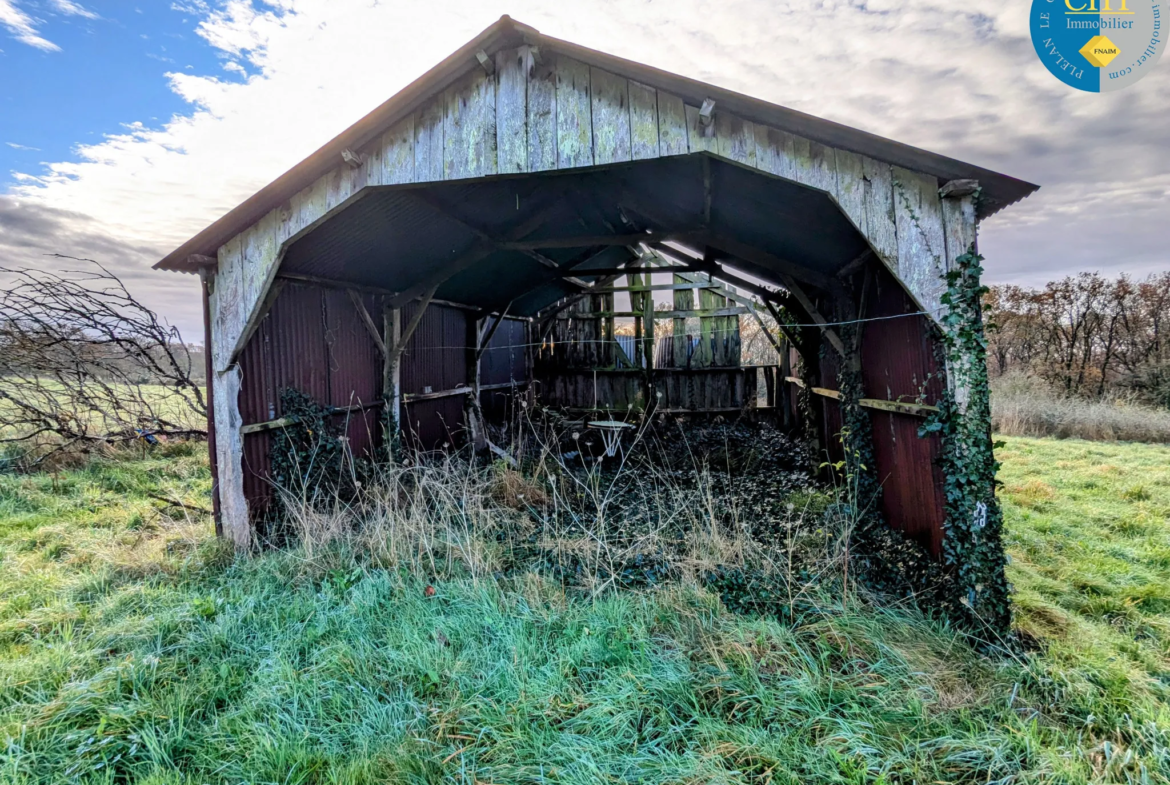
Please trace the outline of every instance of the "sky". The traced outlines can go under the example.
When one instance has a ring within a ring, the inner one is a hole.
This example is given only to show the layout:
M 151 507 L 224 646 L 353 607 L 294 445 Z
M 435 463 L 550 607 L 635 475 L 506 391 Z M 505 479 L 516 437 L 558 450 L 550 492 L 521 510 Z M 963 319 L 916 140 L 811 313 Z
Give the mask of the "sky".
M 1035 285 L 1078 271 L 1139 275 L 1170 268 L 1166 237 L 1170 221 L 1170 63 L 1162 61 L 1146 79 L 1119 93 L 1085 94 L 1060 83 L 1040 64 L 1028 36 L 1028 0 L 984 0 L 977 4 L 940 0 L 498 0 L 177 0 L 0 0 L 0 267 L 60 267 L 52 253 L 98 259 L 124 278 L 132 290 L 195 341 L 201 339 L 199 290 L 195 277 L 149 270 L 152 263 L 291 167 L 506 13 L 548 34 L 748 94 L 1038 183 L 1041 191 L 983 223 L 980 240 L 989 282 Z

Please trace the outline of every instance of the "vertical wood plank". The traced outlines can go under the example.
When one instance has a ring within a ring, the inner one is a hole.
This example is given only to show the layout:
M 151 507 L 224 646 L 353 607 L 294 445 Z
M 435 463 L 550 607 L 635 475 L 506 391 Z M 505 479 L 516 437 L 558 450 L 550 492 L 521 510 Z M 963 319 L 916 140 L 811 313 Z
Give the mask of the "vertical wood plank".
M 545 53 L 542 63 L 536 63 L 530 56 L 528 67 L 528 113 L 527 134 L 529 171 L 546 171 L 557 169 L 557 121 L 555 57 Z
M 382 184 L 382 172 L 383 146 L 380 139 L 376 144 L 370 145 L 361 169 L 360 176 L 355 183 L 355 192 L 366 186 L 378 186 Z
M 353 169 L 347 164 L 342 164 L 327 174 L 326 212 L 332 211 L 342 204 L 353 195 L 354 187 L 354 174 L 357 170 Z
M 390 185 L 414 182 L 414 167 L 415 163 L 414 146 L 414 115 L 412 114 L 399 122 L 382 136 L 382 185 Z
M 770 127 L 757 124 L 754 129 L 756 144 L 756 167 L 762 171 L 778 176 L 793 179 L 795 171 L 793 164 L 794 150 L 794 137 L 790 134 Z
M 810 142 L 809 148 L 812 167 L 811 173 L 813 181 L 808 184 L 827 192 L 835 197 L 837 193 L 837 172 L 835 156 L 836 152 L 835 148 L 814 142 Z
M 699 120 L 699 108 L 694 106 L 686 105 L 685 110 L 687 132 L 689 147 L 689 152 L 717 152 L 717 141 L 715 137 L 715 125 L 701 126 Z
M 634 327 L 635 335 L 633 360 L 635 367 L 643 368 L 645 360 L 642 323 L 641 317 L 634 316 Z M 643 292 L 635 291 L 629 291 L 630 304 L 630 311 L 636 314 L 642 312 L 644 307 Z M 627 275 L 627 284 L 631 289 L 640 288 L 642 284 L 642 276 L 640 272 Z M 647 279 L 651 278 L 653 274 L 647 273 Z
M 634 161 L 658 157 L 659 153 L 659 124 L 657 104 L 657 94 L 655 89 L 630 80 L 629 89 L 631 141 L 631 154 Z
M 686 318 L 675 318 L 672 325 L 673 343 L 673 367 L 682 368 L 688 366 L 689 338 L 686 331 Z M 675 311 L 686 311 L 694 309 L 694 289 L 674 290 L 673 297 L 673 306 Z M 675 273 L 672 278 L 673 284 L 681 284 L 690 283 L 687 279 Z
M 444 179 L 466 179 L 496 174 L 496 154 L 495 79 L 479 69 L 475 69 L 466 79 L 444 92 Z
M 974 196 L 968 196 L 940 199 L 946 250 L 943 271 L 949 271 L 955 269 L 955 260 L 976 245 L 977 221 Z M 966 377 L 956 372 L 948 359 L 947 366 L 947 382 L 953 393 L 960 411 L 965 413 L 971 392 L 969 385 L 960 384 L 960 379 Z
M 941 204 L 946 248 L 945 259 L 947 272 L 955 268 L 955 260 L 966 253 L 976 242 L 977 221 L 973 196 L 941 199 Z
M 658 92 L 659 148 L 660 156 L 682 155 L 689 153 L 686 112 L 683 101 L 680 97 L 668 93 Z
M 893 272 L 898 273 L 898 243 L 894 202 L 893 174 L 890 165 L 862 156 L 863 196 L 865 219 L 865 234 L 880 257 Z
M 898 276 L 923 307 L 937 318 L 945 283 L 942 277 L 945 273 L 945 260 L 946 250 L 937 178 L 893 166 L 895 210 L 898 250 Z
M 430 182 L 443 180 L 444 124 L 444 104 L 441 95 L 426 104 L 417 112 L 415 120 L 415 172 L 416 182 Z
M 722 157 L 755 167 L 757 158 L 754 124 L 728 112 L 717 112 L 715 118 L 715 131 L 717 146 L 716 152 Z
M 499 174 L 528 172 L 527 127 L 527 99 L 530 50 L 527 45 L 514 49 L 502 50 L 496 54 L 496 73 L 497 77 L 496 112 L 497 167 Z
M 627 79 L 597 68 L 590 68 L 591 115 L 593 132 L 594 163 L 600 165 L 631 160 L 631 132 L 629 86 Z
M 557 169 L 592 166 L 594 162 L 592 140 L 592 134 L 589 66 L 566 57 L 557 57 L 556 67 Z
M 863 235 L 869 236 L 865 222 L 864 199 L 864 182 L 861 155 L 843 150 L 836 150 L 837 178 L 837 200 L 841 208 Z

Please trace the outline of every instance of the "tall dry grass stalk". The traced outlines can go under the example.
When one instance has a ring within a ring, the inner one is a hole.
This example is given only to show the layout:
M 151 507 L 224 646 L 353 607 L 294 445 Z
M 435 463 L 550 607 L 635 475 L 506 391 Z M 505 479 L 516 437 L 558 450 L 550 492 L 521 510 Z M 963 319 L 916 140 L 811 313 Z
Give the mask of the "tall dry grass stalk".
M 1098 400 L 1090 400 L 1058 394 L 1039 379 L 1022 375 L 1006 375 L 993 382 L 992 403 L 992 421 L 994 432 L 1008 436 L 1075 438 L 1091 440 L 1170 443 L 1170 410 L 1151 407 L 1124 396 L 1116 396 Z
M 561 456 L 557 440 L 537 438 L 516 451 L 526 455 L 522 471 L 499 462 L 487 466 L 461 453 L 417 456 L 404 464 L 379 466 L 351 500 L 332 499 L 324 504 L 284 491 L 283 507 L 306 564 L 316 569 L 339 567 L 338 557 L 435 578 L 458 576 L 479 580 L 534 570 L 549 573 L 596 596 L 613 587 L 634 588 L 670 580 L 695 585 L 716 569 L 746 569 L 788 587 L 790 601 L 805 591 L 846 575 L 851 521 L 830 522 L 822 511 L 810 512 L 808 503 L 787 505 L 780 521 L 773 521 L 769 538 L 753 536 L 759 521 L 747 520 L 709 466 L 696 462 L 688 477 L 645 460 L 629 461 L 630 446 L 609 465 Z

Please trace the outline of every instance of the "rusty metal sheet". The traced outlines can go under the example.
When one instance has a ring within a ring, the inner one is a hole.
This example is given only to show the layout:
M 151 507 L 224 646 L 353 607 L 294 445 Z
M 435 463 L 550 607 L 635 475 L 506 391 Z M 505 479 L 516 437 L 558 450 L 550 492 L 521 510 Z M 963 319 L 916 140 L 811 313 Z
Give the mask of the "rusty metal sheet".
M 883 511 L 891 525 L 928 547 L 936 557 L 940 555 L 945 514 L 942 476 L 937 463 L 941 444 L 936 434 L 921 439 L 917 433 L 923 419 L 911 415 L 871 410 L 878 477 L 883 486 Z M 862 344 L 862 368 L 864 388 L 867 396 L 895 400 L 917 401 L 921 393 L 927 403 L 936 403 L 945 387 L 945 374 L 936 357 L 933 344 L 933 328 L 925 316 L 913 316 L 870 322 L 865 327 Z M 914 312 L 918 309 L 888 272 L 879 269 L 865 313 L 870 317 Z
M 266 422 L 284 416 L 280 403 L 280 391 L 292 386 L 324 404 L 338 407 L 377 402 L 381 397 L 382 357 L 345 292 L 289 283 L 284 288 L 240 355 L 242 382 L 239 402 L 243 424 Z M 253 517 L 261 516 L 272 499 L 271 462 L 272 432 L 247 434 L 244 438 L 244 491 Z M 377 445 L 380 435 L 377 409 L 336 415 L 337 425 L 344 429 L 355 455 L 368 455 Z M 378 314 L 381 305 L 367 297 L 367 309 Z

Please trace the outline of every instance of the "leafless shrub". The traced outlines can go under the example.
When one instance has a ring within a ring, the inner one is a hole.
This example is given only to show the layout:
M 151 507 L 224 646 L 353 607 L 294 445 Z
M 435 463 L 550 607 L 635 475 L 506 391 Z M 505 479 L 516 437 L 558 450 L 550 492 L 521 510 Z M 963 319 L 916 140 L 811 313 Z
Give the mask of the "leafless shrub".
M 168 325 L 130 294 L 117 276 L 92 260 L 74 260 L 86 264 L 82 270 L 58 272 L 0 267 L 0 275 L 12 283 L 0 296 L 0 441 L 26 467 L 35 466 L 66 451 L 85 451 L 141 440 L 206 436 L 206 405 L 202 386 L 196 381 L 195 364 L 177 329 Z
M 996 433 L 1009 436 L 1076 438 L 1092 440 L 1170 443 L 1170 411 L 1150 406 L 1125 393 L 1107 395 L 1099 399 L 1088 399 L 1059 392 L 1040 379 L 1017 373 L 998 378 L 992 384 L 992 424 Z

